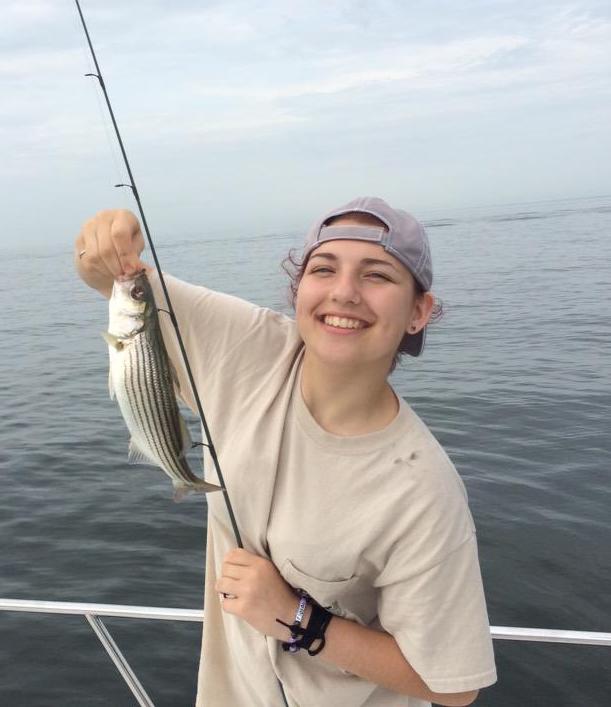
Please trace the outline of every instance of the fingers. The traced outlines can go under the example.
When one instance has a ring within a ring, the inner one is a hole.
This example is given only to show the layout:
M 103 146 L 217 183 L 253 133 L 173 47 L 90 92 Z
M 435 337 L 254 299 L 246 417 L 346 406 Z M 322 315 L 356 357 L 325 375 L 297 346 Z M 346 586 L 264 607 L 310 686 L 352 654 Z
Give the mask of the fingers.
M 222 576 L 234 580 L 238 580 L 245 576 L 243 572 L 240 567 L 226 563 L 223 563 L 222 568 Z
M 237 597 L 229 594 L 219 593 L 219 600 L 221 607 L 222 611 L 226 614 L 230 614 L 234 615 L 239 616 L 241 612 L 240 611 L 239 602 L 237 601 Z
M 258 558 L 260 557 L 242 548 L 235 548 L 226 553 L 224 560 L 227 563 L 244 566 L 249 566 L 255 563 Z
M 118 210 L 114 215 L 109 225 L 109 241 L 114 249 L 113 254 L 118 262 L 123 274 L 130 274 L 146 267 L 139 256 L 144 247 L 144 241 L 138 220 L 131 212 L 124 210 Z
M 113 246 L 110 234 L 111 221 L 107 218 L 102 218 L 98 216 L 85 224 L 83 231 L 84 243 L 83 247 L 85 251 L 83 264 L 100 273 L 110 276 L 113 280 L 123 274 L 121 265 Z
M 221 575 L 215 583 L 215 590 L 220 593 L 221 601 L 249 596 L 252 592 L 252 581 L 257 577 L 257 564 L 264 559 L 241 548 L 236 548 L 226 553 L 221 570 Z
M 133 273 L 148 266 L 139 259 L 144 246 L 144 241 L 138 220 L 133 213 L 126 210 L 107 210 L 99 213 L 84 224 L 75 243 L 75 257 L 79 258 L 79 270 L 86 272 L 97 272 L 113 279 Z
M 75 242 L 74 260 L 77 271 L 83 280 L 92 287 L 102 291 L 108 287 L 112 287 L 113 276 L 109 272 L 100 257 L 97 240 L 95 220 L 92 219 L 84 224 Z
M 239 581 L 237 580 L 226 577 L 221 577 L 216 581 L 215 586 L 215 590 L 223 595 L 226 595 L 225 598 L 230 597 L 235 599 L 238 595 L 239 585 Z
M 221 568 L 221 575 L 217 580 L 215 584 L 215 590 L 222 593 L 232 595 L 234 599 L 238 594 L 238 589 L 241 582 L 241 590 L 242 595 L 248 589 L 248 579 L 253 576 L 251 569 L 243 565 L 239 565 L 229 562 L 225 559 Z M 229 557 L 231 553 L 227 553 L 226 558 Z

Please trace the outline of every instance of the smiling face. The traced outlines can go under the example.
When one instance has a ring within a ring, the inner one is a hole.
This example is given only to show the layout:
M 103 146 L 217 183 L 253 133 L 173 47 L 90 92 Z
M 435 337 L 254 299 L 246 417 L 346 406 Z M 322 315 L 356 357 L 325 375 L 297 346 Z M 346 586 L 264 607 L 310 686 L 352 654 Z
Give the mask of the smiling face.
M 311 254 L 298 287 L 296 301 L 296 320 L 300 334 L 305 343 L 306 355 L 325 365 L 356 367 L 373 365 L 387 372 L 404 335 L 412 324 L 422 327 L 429 319 L 416 292 L 413 276 L 396 258 L 386 252 L 381 245 L 372 242 L 355 240 L 332 240 L 323 243 Z M 333 226 L 363 224 L 363 216 L 351 215 L 335 222 Z

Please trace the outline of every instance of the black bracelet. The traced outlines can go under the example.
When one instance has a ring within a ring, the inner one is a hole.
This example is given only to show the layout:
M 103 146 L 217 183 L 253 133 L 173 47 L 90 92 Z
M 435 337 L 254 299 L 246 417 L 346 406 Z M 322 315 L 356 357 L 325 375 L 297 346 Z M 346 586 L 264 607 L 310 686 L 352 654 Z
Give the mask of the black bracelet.
M 325 645 L 325 632 L 330 622 L 333 617 L 332 613 L 317 604 L 313 604 L 312 613 L 304 636 L 299 643 L 303 644 L 301 647 L 305 648 L 310 656 L 314 656 L 321 652 Z M 312 644 L 317 640 L 321 641 L 315 649 L 311 649 Z
M 293 652 L 297 649 L 305 649 L 310 656 L 314 656 L 321 652 L 325 645 L 325 631 L 334 615 L 316 603 L 312 602 L 312 612 L 307 627 L 304 629 L 300 627 L 296 631 L 292 632 L 292 638 L 297 640 L 282 643 L 283 650 Z M 318 640 L 320 644 L 314 649 L 311 648 L 312 644 Z

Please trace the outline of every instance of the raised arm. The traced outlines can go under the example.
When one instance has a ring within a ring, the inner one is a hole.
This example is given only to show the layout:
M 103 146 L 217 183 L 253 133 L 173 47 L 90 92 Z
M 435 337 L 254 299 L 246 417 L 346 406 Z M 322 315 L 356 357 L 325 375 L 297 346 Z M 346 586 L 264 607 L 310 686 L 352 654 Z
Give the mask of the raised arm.
M 74 256 L 75 267 L 82 280 L 90 287 L 97 290 L 106 298 L 110 298 L 114 280 L 142 269 L 150 270 L 150 266 L 139 259 L 144 246 L 144 240 L 138 220 L 132 212 L 123 209 L 101 211 L 91 219 L 84 223 L 75 241 Z

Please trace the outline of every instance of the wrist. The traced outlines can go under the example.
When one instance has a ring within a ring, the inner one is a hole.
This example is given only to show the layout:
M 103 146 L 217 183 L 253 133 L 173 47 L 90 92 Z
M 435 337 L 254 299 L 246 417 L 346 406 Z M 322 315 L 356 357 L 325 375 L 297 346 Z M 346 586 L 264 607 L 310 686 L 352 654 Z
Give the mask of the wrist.
M 308 600 L 307 595 L 304 596 L 294 593 L 290 601 L 283 612 L 276 619 L 276 625 L 275 638 L 284 643 L 290 643 L 295 637 L 294 631 L 306 627 L 310 618 L 312 611 L 312 607 Z
M 312 613 L 312 607 L 311 603 L 308 603 L 305 610 L 303 619 L 301 623 L 303 627 L 307 627 L 309 623 Z
M 282 643 L 283 650 L 293 654 L 304 648 L 310 656 L 317 656 L 325 647 L 325 632 L 334 615 L 311 599 L 308 595 L 304 594 L 301 598 L 298 611 L 292 624 L 276 619 L 278 623 L 283 624 L 290 631 L 290 638 Z M 306 616 L 306 608 L 309 610 Z

